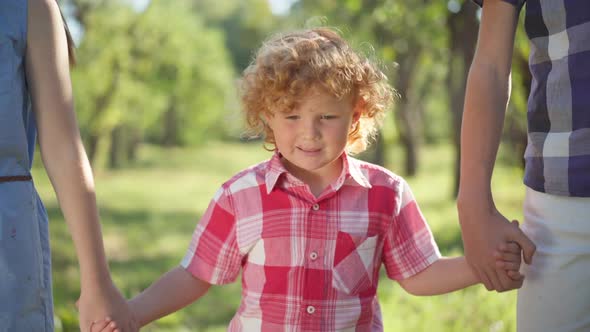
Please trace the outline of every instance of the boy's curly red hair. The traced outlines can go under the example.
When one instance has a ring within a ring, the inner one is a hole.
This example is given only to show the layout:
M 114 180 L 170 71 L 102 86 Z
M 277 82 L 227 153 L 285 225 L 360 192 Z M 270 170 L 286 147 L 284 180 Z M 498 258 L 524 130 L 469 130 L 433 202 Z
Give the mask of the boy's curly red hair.
M 383 118 L 393 99 L 393 90 L 389 85 L 385 75 L 365 57 L 358 54 L 350 46 L 337 32 L 328 28 L 315 28 L 272 37 L 263 44 L 251 65 L 245 69 L 241 83 L 241 96 L 246 117 L 246 122 L 250 133 L 256 137 L 264 133 L 266 143 L 274 145 L 274 136 L 269 127 L 265 125 L 262 115 L 272 116 L 276 112 L 287 111 L 297 106 L 297 102 L 311 87 L 321 88 L 339 98 L 352 94 L 356 109 L 361 110 L 361 116 L 357 125 L 350 132 L 346 150 L 350 153 L 356 153 L 364 151 L 375 134 Z

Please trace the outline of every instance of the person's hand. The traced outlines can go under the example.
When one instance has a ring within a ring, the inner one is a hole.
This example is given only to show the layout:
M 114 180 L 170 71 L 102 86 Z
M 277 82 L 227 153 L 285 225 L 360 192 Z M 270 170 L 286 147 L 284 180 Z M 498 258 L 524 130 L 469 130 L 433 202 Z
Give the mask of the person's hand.
M 511 223 L 494 208 L 490 210 L 474 204 L 464 204 L 459 205 L 459 214 L 466 259 L 487 290 L 494 290 L 501 292 L 518 288 L 522 286 L 522 280 L 514 280 L 505 273 L 499 272 L 496 266 L 496 260 L 494 253 L 501 245 L 510 242 L 516 242 L 522 249 L 525 263 L 530 264 L 536 248 L 533 242 L 522 232 L 517 223 Z
M 90 328 L 90 332 L 120 332 L 117 328 L 116 323 L 111 320 L 109 316 L 103 320 L 92 322 Z
M 93 322 L 101 322 L 105 320 L 105 316 L 109 318 L 110 322 L 114 323 L 118 332 L 135 332 L 139 330 L 136 320 L 127 303 L 113 283 L 109 281 L 104 284 L 97 287 L 92 287 L 82 288 L 80 298 L 76 304 L 79 311 L 80 330 L 83 332 L 95 330 Z
M 514 242 L 510 242 L 501 244 L 499 248 L 493 253 L 496 258 L 496 268 L 501 272 L 505 272 L 512 280 L 522 282 L 524 281 L 524 276 L 519 271 L 521 265 L 522 259 L 522 250 L 518 244 Z

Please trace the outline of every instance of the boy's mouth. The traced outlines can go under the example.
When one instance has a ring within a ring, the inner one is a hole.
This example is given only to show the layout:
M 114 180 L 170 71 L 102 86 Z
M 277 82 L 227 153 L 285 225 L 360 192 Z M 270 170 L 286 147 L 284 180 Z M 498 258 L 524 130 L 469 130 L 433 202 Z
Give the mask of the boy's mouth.
M 315 153 L 320 151 L 322 149 L 320 148 L 313 148 L 301 147 L 297 147 L 299 150 L 305 153 Z

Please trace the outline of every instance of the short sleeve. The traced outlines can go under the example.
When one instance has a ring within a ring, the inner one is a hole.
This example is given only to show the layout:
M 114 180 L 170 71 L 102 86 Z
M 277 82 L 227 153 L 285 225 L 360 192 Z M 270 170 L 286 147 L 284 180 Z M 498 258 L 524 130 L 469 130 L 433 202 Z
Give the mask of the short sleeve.
M 197 225 L 187 252 L 181 263 L 181 265 L 195 277 L 211 284 L 224 284 L 234 282 L 240 272 L 242 256 L 239 251 L 236 238 L 236 222 L 231 201 L 231 196 L 221 187 L 212 200 L 200 221 Z
M 408 184 L 403 179 L 399 184 L 399 189 L 397 197 L 398 204 L 393 221 L 387 232 L 383 249 L 383 261 L 388 277 L 395 280 L 405 279 L 414 275 L 420 272 L 429 266 L 441 257 L 439 250 L 435 242 L 431 231 L 423 215 L 420 210 Z
M 501 0 L 503 1 L 513 5 L 520 9 L 524 4 L 526 0 Z M 484 0 L 473 0 L 475 3 L 481 7 L 483 7 L 484 3 Z

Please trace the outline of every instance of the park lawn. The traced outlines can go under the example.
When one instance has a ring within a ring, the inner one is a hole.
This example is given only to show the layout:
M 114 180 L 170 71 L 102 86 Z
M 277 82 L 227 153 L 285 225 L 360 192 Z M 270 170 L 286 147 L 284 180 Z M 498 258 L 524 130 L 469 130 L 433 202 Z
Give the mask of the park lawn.
M 194 227 L 220 184 L 236 172 L 270 156 L 259 143 L 227 143 L 219 142 L 196 148 L 162 149 L 150 146 L 141 147 L 138 163 L 121 170 L 99 172 L 95 175 L 106 250 L 114 280 L 125 296 L 130 297 L 138 293 L 163 273 L 179 264 L 189 243 Z M 407 294 L 395 283 L 382 276 L 379 293 L 386 331 L 515 331 L 515 292 L 499 294 L 487 292 L 483 286 L 475 286 L 455 293 L 433 297 L 418 297 Z M 454 201 L 451 197 L 452 151 L 449 145 L 423 147 L 421 154 L 422 164 L 418 176 L 407 179 L 444 255 L 458 255 L 462 253 L 461 238 Z M 64 221 L 46 175 L 37 162 L 34 172 L 37 186 L 49 212 L 53 262 L 54 296 L 56 315 L 56 331 L 77 331 L 74 302 L 79 293 L 79 282 L 74 249 Z M 201 300 L 182 310 L 146 327 L 144 331 L 224 331 L 240 301 L 240 281 L 221 287 L 214 286 Z M 521 219 L 520 208 L 524 191 L 520 181 L 521 170 L 499 167 L 494 174 L 494 189 L 497 205 L 508 217 Z M 401 156 L 398 150 L 391 150 L 387 167 L 399 174 Z

